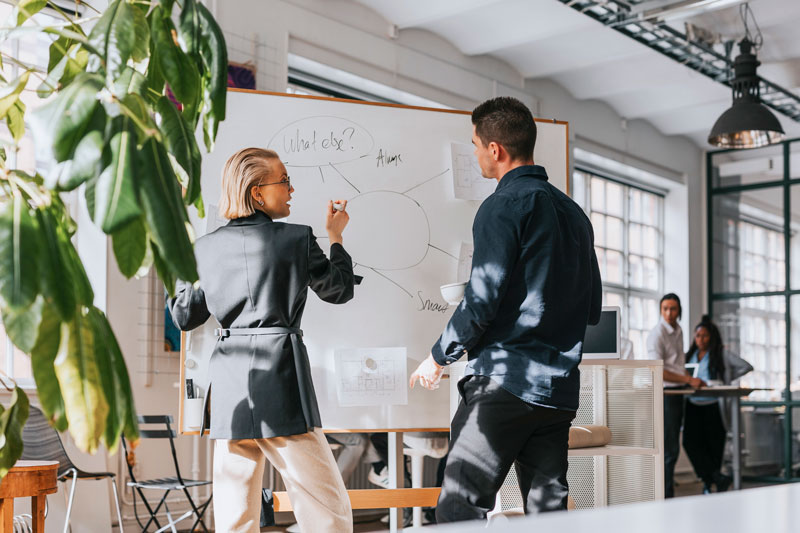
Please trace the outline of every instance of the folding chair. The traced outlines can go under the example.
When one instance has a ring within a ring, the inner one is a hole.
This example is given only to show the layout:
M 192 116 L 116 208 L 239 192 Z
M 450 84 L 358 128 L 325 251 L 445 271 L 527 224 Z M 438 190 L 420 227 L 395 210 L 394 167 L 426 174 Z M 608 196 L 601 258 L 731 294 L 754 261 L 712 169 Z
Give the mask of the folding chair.
M 175 524 L 191 516 L 196 516 L 195 520 L 190 531 L 194 532 L 199 524 L 205 532 L 209 532 L 203 520 L 203 516 L 211 501 L 211 497 L 199 506 L 195 503 L 188 489 L 211 484 L 211 481 L 186 479 L 181 476 L 174 441 L 176 433 L 172 426 L 173 418 L 169 415 L 147 415 L 138 417 L 139 425 L 157 425 L 165 429 L 148 429 L 140 428 L 140 438 L 145 439 L 169 439 L 176 476 L 139 481 L 135 477 L 133 469 L 135 462 L 132 454 L 128 452 L 126 440 L 122 440 L 126 455 L 126 461 L 131 481 L 127 483 L 133 490 L 134 511 L 137 521 L 145 533 L 153 523 L 157 529 L 154 533 L 158 533 L 169 529 L 174 533 L 178 533 Z M 192 508 L 174 520 L 167 504 L 167 499 L 170 491 L 182 490 Z M 144 490 L 154 490 L 163 491 L 163 495 L 154 509 L 144 496 Z M 136 500 L 137 492 L 148 512 L 150 517 L 144 525 L 138 515 Z M 162 526 L 156 516 L 163 506 L 169 523 Z
M 32 404 L 29 409 L 29 416 L 23 429 L 23 451 L 21 459 L 26 460 L 38 460 L 59 461 L 57 476 L 58 481 L 71 481 L 63 532 L 70 530 L 70 519 L 74 498 L 77 480 L 82 479 L 98 480 L 105 479 L 110 479 L 115 501 L 120 533 L 124 532 L 123 527 L 115 478 L 117 474 L 109 472 L 87 472 L 80 469 L 72 463 L 64 448 L 59 434 L 56 429 L 52 427 L 41 410 Z

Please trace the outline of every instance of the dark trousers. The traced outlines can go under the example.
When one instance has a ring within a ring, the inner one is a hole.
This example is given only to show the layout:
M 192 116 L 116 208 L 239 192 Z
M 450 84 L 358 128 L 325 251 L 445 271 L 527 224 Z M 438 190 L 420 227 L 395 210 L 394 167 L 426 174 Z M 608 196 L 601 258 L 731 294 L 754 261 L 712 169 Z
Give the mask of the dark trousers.
M 436 515 L 437 523 L 483 519 L 495 505 L 495 498 L 513 463 L 516 466 L 526 514 L 566 509 L 568 489 L 567 476 L 567 456 L 570 424 L 576 413 L 570 411 L 546 408 L 528 404 L 507 391 L 486 376 L 471 376 L 460 384 L 462 398 L 452 422 L 450 448 Z
M 718 404 L 698 405 L 686 402 L 683 438 L 683 445 L 686 452 L 698 477 L 708 486 L 717 481 L 720 471 L 726 435 Z
M 674 496 L 674 488 L 673 479 L 675 466 L 680 453 L 680 435 L 684 412 L 684 397 L 681 395 L 664 395 L 664 466 L 665 498 L 670 498 Z

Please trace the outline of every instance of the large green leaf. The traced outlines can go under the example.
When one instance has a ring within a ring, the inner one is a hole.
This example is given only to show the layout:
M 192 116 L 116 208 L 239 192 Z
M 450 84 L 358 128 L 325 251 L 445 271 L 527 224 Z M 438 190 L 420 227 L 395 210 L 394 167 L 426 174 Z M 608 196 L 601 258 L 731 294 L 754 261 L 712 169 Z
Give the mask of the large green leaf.
M 86 68 L 88 61 L 88 52 L 78 43 L 74 43 L 55 65 L 48 70 L 48 74 L 37 89 L 37 95 L 41 98 L 45 98 L 54 92 L 61 86 L 67 85 L 79 74 Z M 51 44 L 51 58 L 53 57 Z
M 99 175 L 102 168 L 102 156 L 105 145 L 104 134 L 107 116 L 103 106 L 98 105 L 84 130 L 83 137 L 78 143 L 72 155 L 64 161 L 53 166 L 45 179 L 45 183 L 48 188 L 61 191 L 71 191 L 86 181 Z
M 129 118 L 122 116 L 115 119 L 111 126 L 111 136 L 107 146 L 110 153 L 109 164 L 96 180 L 91 180 L 87 185 L 87 194 L 92 194 L 94 199 L 91 215 L 94 221 L 105 233 L 110 234 L 141 214 L 137 199 L 136 188 L 134 183 L 135 173 L 134 169 L 136 149 L 135 138 L 136 134 Z
M 6 115 L 6 122 L 13 139 L 17 142 L 21 140 L 25 132 L 24 117 L 26 107 L 24 103 L 21 99 L 18 99 L 12 107 L 8 111 Z
M 102 353 L 98 346 L 97 355 L 98 365 L 103 381 L 103 389 L 109 405 L 109 411 L 104 436 L 104 441 L 110 453 L 114 453 L 118 444 L 120 434 L 125 430 L 127 439 L 134 440 L 138 439 L 138 430 L 137 417 L 129 378 L 122 354 L 106 316 L 94 307 L 89 314 L 94 329 L 95 339 L 103 339 Z
M 8 112 L 15 104 L 18 100 L 20 94 L 24 89 L 29 78 L 30 72 L 26 70 L 18 77 L 14 80 L 0 87 L 0 118 L 5 117 Z
M 41 153 L 42 159 L 49 159 L 51 155 L 59 162 L 72 157 L 76 147 L 93 125 L 93 121 L 98 105 L 98 93 L 103 87 L 103 80 L 98 75 L 85 73 L 80 75 L 51 101 L 30 114 L 29 122 L 37 148 Z
M 43 309 L 36 342 L 31 351 L 31 362 L 33 374 L 41 407 L 45 414 L 59 431 L 65 431 L 68 425 L 60 386 L 55 371 L 54 363 L 60 343 L 61 331 L 61 318 L 54 308 L 46 305 Z
M 133 53 L 136 43 L 136 18 L 141 15 L 141 11 L 132 7 L 126 0 L 114 0 L 105 10 L 100 19 L 95 25 L 89 35 L 89 43 L 101 52 L 101 57 L 92 56 L 88 68 L 92 71 L 97 71 L 102 64 L 109 80 L 116 79 Z
M 123 98 L 126 94 L 133 93 L 138 94 L 142 92 L 147 81 L 144 75 L 132 68 L 127 67 L 114 82 L 113 89 L 114 94 L 119 98 Z
M 133 48 L 131 54 L 132 59 L 136 62 L 140 62 L 148 57 L 150 50 L 150 30 L 148 22 L 146 18 L 146 11 L 141 9 L 134 9 L 133 18 L 135 39 Z
M 147 245 L 147 232 L 143 219 L 139 217 L 120 228 L 112 234 L 112 242 L 113 250 L 120 272 L 129 279 L 136 275 L 145 258 Z
M 178 28 L 178 35 L 185 51 L 194 59 L 197 64 L 198 69 L 203 69 L 203 63 L 200 49 L 202 36 L 201 31 L 201 22 L 196 0 L 184 0 L 183 7 L 180 14 Z
M 109 407 L 104 397 L 102 385 L 95 358 L 95 340 L 90 321 L 81 313 L 77 313 L 72 321 L 61 325 L 61 339 L 54 367 L 63 396 L 67 419 L 70 427 L 70 432 L 79 448 L 84 452 L 93 453 L 98 449 Z
M 139 195 L 150 233 L 158 248 L 159 253 L 171 272 L 180 279 L 194 283 L 198 278 L 193 248 L 187 232 L 188 217 L 182 201 L 179 187 L 164 147 L 151 137 L 144 145 L 139 154 L 136 183 L 139 187 Z
M 44 305 L 44 299 L 40 294 L 32 304 L 25 308 L 20 310 L 14 310 L 10 308 L 6 308 L 1 311 L 3 325 L 6 333 L 13 343 L 21 350 L 29 354 L 35 343 L 42 318 L 42 309 Z
M 16 14 L 16 22 L 15 26 L 19 26 L 21 25 L 32 16 L 42 10 L 47 5 L 47 0 L 19 0 L 12 12 L 12 20 Z
M 209 78 L 206 84 L 204 95 L 207 109 L 204 115 L 204 138 L 207 150 L 212 152 L 218 128 L 219 123 L 225 119 L 226 109 L 228 71 L 228 63 L 227 48 L 222 31 L 212 15 L 204 5 L 197 3 L 197 8 L 200 19 L 201 39 L 200 51 L 207 70 L 206 74 Z
M 175 296 L 176 277 L 161 256 L 155 243 L 150 240 L 150 250 L 152 254 L 152 259 L 158 276 L 164 284 L 167 291 L 170 297 Z
M 94 294 L 90 283 L 82 262 L 73 244 L 67 231 L 66 225 L 62 223 L 57 228 L 61 254 L 65 265 L 65 275 L 70 279 L 73 284 L 77 305 L 90 306 L 94 299 Z
M 200 175 L 201 155 L 194 134 L 174 104 L 167 97 L 162 97 L 157 104 L 157 111 L 161 117 L 160 127 L 167 149 L 175 158 L 180 165 L 186 172 L 189 178 L 184 199 L 186 205 L 193 204 L 200 192 Z
M 53 302 L 55 309 L 64 321 L 69 321 L 74 314 L 77 301 L 75 281 L 69 276 L 70 270 L 65 259 L 65 254 L 62 248 L 64 241 L 59 235 L 58 221 L 51 208 L 39 208 L 36 213 L 41 239 L 41 262 L 48 267 L 42 269 L 42 292 Z M 71 247 L 71 242 L 66 241 Z
M 49 57 L 47 70 L 48 72 L 52 71 L 55 67 L 75 44 L 82 42 L 75 38 L 64 35 L 59 37 L 54 41 L 52 42 L 49 48 Z M 72 24 L 66 28 L 72 32 L 80 36 L 85 37 L 85 34 L 80 26 Z
M 15 386 L 7 409 L 0 406 L 0 479 L 2 479 L 21 456 L 23 448 L 22 431 L 29 414 L 29 401 L 23 390 Z
M 153 11 L 151 21 L 151 32 L 157 52 L 155 57 L 162 75 L 166 80 L 178 100 L 189 108 L 196 108 L 200 93 L 200 74 L 195 63 L 175 42 L 172 33 L 175 29 L 171 19 L 166 16 L 160 6 L 156 6 Z
M 28 205 L 19 192 L 15 191 L 11 197 L 0 198 L 0 296 L 6 305 L 18 310 L 23 309 L 32 303 L 39 291 L 38 266 L 39 241 L 36 223 L 29 211 Z
M 115 453 L 116 444 L 122 431 L 122 418 L 118 404 L 117 395 L 116 375 L 111 362 L 110 349 L 111 351 L 110 341 L 115 345 L 113 333 L 110 329 L 105 327 L 105 317 L 99 310 L 93 307 L 89 311 L 87 318 L 92 329 L 94 342 L 94 356 L 103 395 L 108 406 L 108 413 L 104 424 L 103 441 L 109 449 L 109 453 Z

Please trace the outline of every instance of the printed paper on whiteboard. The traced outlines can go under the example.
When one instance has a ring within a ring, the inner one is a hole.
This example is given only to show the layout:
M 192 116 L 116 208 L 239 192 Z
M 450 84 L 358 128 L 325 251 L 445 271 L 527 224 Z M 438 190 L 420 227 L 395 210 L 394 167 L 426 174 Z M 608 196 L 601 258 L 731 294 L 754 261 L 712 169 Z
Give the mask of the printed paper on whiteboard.
M 408 390 L 406 367 L 407 349 L 403 348 L 366 348 L 338 349 L 334 351 L 337 395 L 339 406 L 407 405 L 407 388 Z
M 458 263 L 457 282 L 468 282 L 470 278 L 474 248 L 473 244 L 464 242 L 461 243 Z
M 477 159 L 474 153 L 474 146 L 460 143 L 451 143 L 451 152 L 454 186 L 454 194 L 456 198 L 467 200 L 483 200 L 493 193 L 498 183 L 496 180 L 484 178 L 481 173 Z

